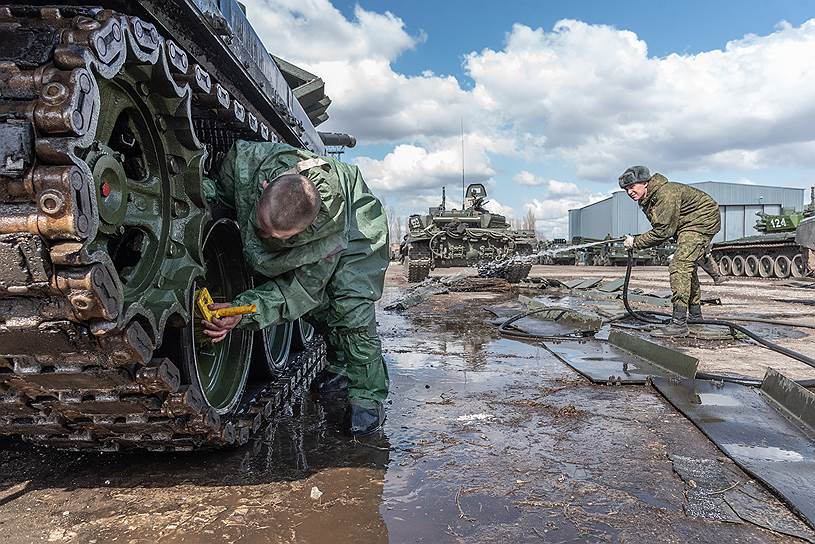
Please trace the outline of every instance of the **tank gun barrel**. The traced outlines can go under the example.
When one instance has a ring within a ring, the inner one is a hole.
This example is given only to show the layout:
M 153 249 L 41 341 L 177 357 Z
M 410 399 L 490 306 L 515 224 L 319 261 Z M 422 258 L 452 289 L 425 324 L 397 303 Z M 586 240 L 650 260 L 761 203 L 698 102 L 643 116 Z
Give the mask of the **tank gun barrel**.
M 342 146 L 352 148 L 356 146 L 356 138 L 350 134 L 330 132 L 318 132 L 321 139 L 326 146 Z

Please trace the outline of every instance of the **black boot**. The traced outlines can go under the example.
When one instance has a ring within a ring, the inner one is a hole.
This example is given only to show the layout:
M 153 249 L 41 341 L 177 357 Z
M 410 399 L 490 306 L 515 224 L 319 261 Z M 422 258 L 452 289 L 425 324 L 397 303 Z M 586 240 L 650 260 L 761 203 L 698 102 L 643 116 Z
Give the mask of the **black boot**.
M 693 304 L 689 306 L 688 317 L 691 320 L 699 320 L 703 319 L 702 310 L 700 304 Z
M 348 432 L 356 438 L 365 437 L 373 434 L 381 430 L 386 418 L 385 414 L 384 407 L 381 403 L 374 401 L 361 401 L 351 400 L 348 407 L 347 416 Z
M 689 332 L 687 323 L 688 315 L 688 308 L 680 305 L 674 305 L 671 322 L 667 325 L 651 332 L 651 335 L 657 337 L 687 337 Z
M 322 398 L 334 398 L 347 397 L 349 385 L 349 381 L 347 376 L 326 371 L 318 382 L 316 388 L 318 395 Z
M 699 262 L 699 266 L 713 279 L 715 285 L 721 285 L 730 279 L 729 276 L 725 276 L 720 273 L 718 264 L 710 253 L 706 253 Z

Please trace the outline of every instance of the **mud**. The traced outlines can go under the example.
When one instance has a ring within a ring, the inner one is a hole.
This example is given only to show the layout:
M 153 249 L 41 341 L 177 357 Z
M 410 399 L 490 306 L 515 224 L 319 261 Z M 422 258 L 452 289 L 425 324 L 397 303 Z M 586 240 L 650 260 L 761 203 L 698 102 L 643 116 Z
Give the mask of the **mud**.
M 36 448 L 12 440 L 3 443 L 0 464 L 0 533 L 4 542 L 190 542 L 300 543 L 353 542 L 686 542 L 690 541 L 795 542 L 799 540 L 739 520 L 729 523 L 687 516 L 687 485 L 675 472 L 669 454 L 711 460 L 726 467 L 733 482 L 751 480 L 655 392 L 644 386 L 593 386 L 538 345 L 499 338 L 484 307 L 516 301 L 519 291 L 500 293 L 467 292 L 436 295 L 400 314 L 379 312 L 379 326 L 392 383 L 385 437 L 363 442 L 348 441 L 339 430 L 340 410 L 303 394 L 290 415 L 246 448 L 218 452 L 164 455 L 74 454 Z M 761 361 L 777 360 L 754 346 L 735 344 L 709 351 L 701 344 L 683 346 L 711 370 L 723 369 L 761 376 Z M 743 286 L 737 281 L 715 288 L 725 306 L 710 309 L 711 315 L 738 306 L 740 312 L 757 311 L 756 304 L 742 299 L 744 289 L 754 289 L 772 314 L 796 313 L 797 308 L 769 300 L 783 292 L 765 293 L 763 287 Z M 383 305 L 398 298 L 405 289 L 400 267 L 389 269 Z M 781 517 L 793 515 L 765 490 L 756 488 L 757 502 Z M 655 288 L 666 269 L 654 269 L 637 278 L 643 288 Z M 564 277 L 591 276 L 588 270 L 551 267 Z M 784 339 L 784 343 L 805 352 L 808 339 Z M 616 269 L 594 269 L 594 274 L 615 278 Z

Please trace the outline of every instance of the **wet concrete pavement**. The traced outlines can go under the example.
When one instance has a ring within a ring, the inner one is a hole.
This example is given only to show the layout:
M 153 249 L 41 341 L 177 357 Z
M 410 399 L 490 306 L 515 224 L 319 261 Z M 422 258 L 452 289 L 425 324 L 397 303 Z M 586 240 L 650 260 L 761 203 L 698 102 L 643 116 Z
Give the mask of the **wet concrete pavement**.
M 386 437 L 356 444 L 340 435 L 336 410 L 304 395 L 286 418 L 248 447 L 230 451 L 188 454 L 80 454 L 39 449 L 13 441 L 4 442 L 0 464 L 0 540 L 7 542 L 279 542 L 283 543 L 400 542 L 777 542 L 798 541 L 746 523 L 722 523 L 686 515 L 688 484 L 674 472 L 669 454 L 712 460 L 746 486 L 749 479 L 654 391 L 644 386 L 614 387 L 592 386 L 538 345 L 499 338 L 482 307 L 516 298 L 518 293 L 455 293 L 435 297 L 401 314 L 379 313 L 380 331 L 392 381 Z M 405 287 L 396 270 L 391 269 L 384 304 L 393 299 Z M 771 496 L 765 494 L 761 500 L 790 516 Z

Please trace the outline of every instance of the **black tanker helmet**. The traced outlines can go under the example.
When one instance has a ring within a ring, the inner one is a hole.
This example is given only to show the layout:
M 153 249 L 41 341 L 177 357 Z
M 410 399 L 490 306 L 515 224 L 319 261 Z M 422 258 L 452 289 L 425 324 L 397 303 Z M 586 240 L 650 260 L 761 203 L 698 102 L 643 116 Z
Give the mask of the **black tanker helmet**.
M 629 168 L 618 178 L 619 186 L 623 189 L 637 182 L 646 182 L 650 180 L 651 176 L 649 169 L 644 166 L 633 166 Z

